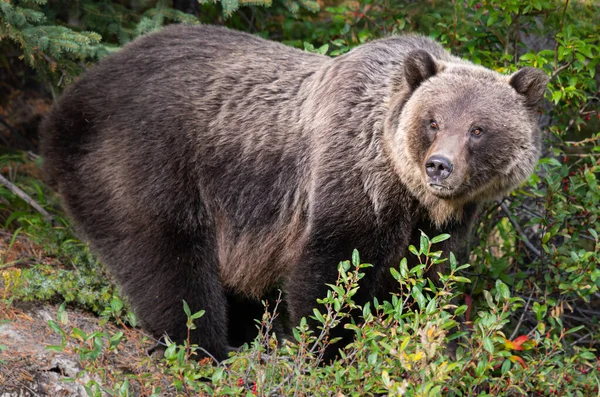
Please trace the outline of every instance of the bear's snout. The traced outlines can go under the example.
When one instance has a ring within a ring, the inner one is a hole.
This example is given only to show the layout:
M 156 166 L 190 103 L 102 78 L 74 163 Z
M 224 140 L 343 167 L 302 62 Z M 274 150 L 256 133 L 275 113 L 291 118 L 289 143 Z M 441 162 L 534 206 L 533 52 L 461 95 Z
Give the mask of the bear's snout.
M 427 160 L 426 165 L 426 172 L 429 177 L 435 180 L 448 178 L 452 172 L 453 168 L 451 161 L 447 158 L 443 156 L 439 155 L 433 155 Z

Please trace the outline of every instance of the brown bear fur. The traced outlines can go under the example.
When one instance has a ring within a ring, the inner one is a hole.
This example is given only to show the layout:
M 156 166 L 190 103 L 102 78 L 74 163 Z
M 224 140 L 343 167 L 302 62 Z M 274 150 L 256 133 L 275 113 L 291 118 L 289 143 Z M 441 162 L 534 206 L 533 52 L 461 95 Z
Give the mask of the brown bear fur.
M 397 266 L 423 230 L 430 236 L 449 232 L 453 237 L 444 243 L 445 252 L 458 247 L 471 226 L 477 204 L 509 192 L 531 174 L 539 155 L 540 138 L 534 108 L 543 95 L 548 77 L 539 70 L 527 68 L 507 77 L 459 59 L 428 38 L 411 35 L 387 38 L 363 45 L 336 59 L 301 51 L 251 35 L 213 26 L 173 26 L 143 37 L 102 61 L 65 92 L 41 129 L 45 174 L 62 195 L 68 213 L 116 278 L 146 329 L 158 337 L 165 333 L 179 342 L 187 336 L 182 300 L 186 300 L 193 311 L 206 310 L 191 338 L 221 360 L 228 348 L 228 312 L 234 311 L 228 293 L 256 300 L 281 285 L 293 324 L 311 313 L 317 298 L 326 296 L 326 284 L 335 282 L 338 262 L 349 258 L 356 247 L 364 261 L 374 264 L 363 279 L 357 300 L 361 304 L 376 296 L 385 299 L 393 286 L 388 268 Z M 447 159 L 447 168 L 435 168 L 432 155 Z M 428 172 L 451 172 L 445 179 Z

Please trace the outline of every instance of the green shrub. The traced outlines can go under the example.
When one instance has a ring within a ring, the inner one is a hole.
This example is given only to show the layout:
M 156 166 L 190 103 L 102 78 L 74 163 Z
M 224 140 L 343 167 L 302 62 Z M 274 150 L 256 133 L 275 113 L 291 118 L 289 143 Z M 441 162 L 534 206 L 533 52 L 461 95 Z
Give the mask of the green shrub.
M 509 287 L 498 279 L 492 291 L 483 293 L 485 304 L 476 309 L 470 304 L 457 306 L 455 302 L 460 294 L 458 285 L 471 283 L 469 279 L 461 275 L 470 265 L 458 265 L 453 255 L 449 259 L 448 272 L 440 276 L 440 283 L 435 285 L 423 277 L 431 261 L 445 261 L 435 249 L 435 242 L 443 241 L 447 235 L 430 240 L 423 234 L 420 248 L 410 247 L 420 258 L 420 265 L 409 270 L 406 259 L 392 273 L 398 283 L 398 291 L 387 300 L 358 307 L 352 299 L 358 289 L 358 282 L 371 265 L 361 264 L 357 251 L 351 261 L 340 263 L 338 280 L 331 288 L 313 317 L 320 325 L 315 331 L 309 329 L 305 318 L 293 331 L 293 338 L 281 343 L 271 330 L 278 311 L 266 312 L 259 327 L 260 333 L 251 346 L 246 345 L 226 361 L 212 365 L 194 360 L 200 348 L 187 342 L 181 346 L 168 342 L 164 356 L 165 372 L 178 392 L 184 395 L 341 396 L 387 395 L 392 396 L 462 396 L 467 395 L 490 396 L 551 395 L 587 396 L 597 394 L 600 371 L 593 351 L 583 347 L 569 347 L 564 344 L 575 331 L 558 326 L 558 332 L 552 334 L 535 331 L 530 334 L 511 337 L 504 332 L 512 315 L 525 305 L 525 299 L 511 296 Z M 66 333 L 60 324 L 60 314 L 58 322 L 50 321 L 51 328 L 62 336 L 62 345 L 50 348 L 57 350 L 69 348 L 79 352 L 84 366 L 110 354 L 116 354 L 124 334 L 93 333 L 82 337 L 78 328 Z M 329 365 L 320 365 L 324 349 L 335 340 L 329 338 L 332 329 L 357 308 L 362 311 L 361 322 L 345 325 L 355 333 L 356 340 L 343 350 L 341 357 Z M 126 377 L 109 380 L 124 396 L 135 383 L 125 385 Z M 184 301 L 184 309 L 188 317 L 188 328 L 194 329 L 194 320 L 202 316 L 204 311 L 192 314 Z M 559 319 L 556 315 L 546 312 L 540 317 L 544 320 Z M 99 387 L 96 380 L 88 382 L 88 388 Z M 96 340 L 91 348 L 90 340 Z

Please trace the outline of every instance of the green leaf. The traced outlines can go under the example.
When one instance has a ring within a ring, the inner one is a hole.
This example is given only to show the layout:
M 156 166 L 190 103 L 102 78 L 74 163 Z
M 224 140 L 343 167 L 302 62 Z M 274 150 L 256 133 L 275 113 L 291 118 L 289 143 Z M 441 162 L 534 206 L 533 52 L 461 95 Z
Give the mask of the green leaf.
M 454 314 L 456 316 L 460 316 L 465 313 L 468 309 L 468 306 L 466 305 L 461 305 L 455 309 Z
M 587 351 L 579 353 L 579 355 L 580 357 L 586 360 L 593 361 L 597 360 L 596 359 L 596 357 L 593 352 Z
M 74 337 L 82 341 L 84 341 L 88 339 L 88 335 L 82 330 L 78 328 L 73 328 L 71 332 Z
M 395 280 L 400 281 L 402 278 L 400 274 L 395 268 L 391 267 L 390 270 L 390 272 Z
M 483 290 L 483 294 L 486 301 L 489 307 L 493 309 L 497 307 L 496 306 L 493 300 L 492 296 L 489 291 L 485 290 Z
M 68 312 L 65 310 L 66 302 L 63 302 L 59 307 L 57 311 L 57 320 L 63 325 L 67 325 L 68 321 Z
M 320 323 L 324 324 L 325 322 L 325 320 L 323 316 L 318 309 L 314 308 L 313 307 L 313 312 L 314 316 Z
M 187 317 L 189 318 L 191 315 L 191 311 L 186 301 L 184 299 L 183 301 L 183 305 L 184 311 Z
M 212 383 L 216 383 L 220 381 L 223 377 L 224 373 L 224 368 L 220 367 L 214 371 L 214 372 L 211 378 L 212 382 Z
M 529 52 L 530 53 L 523 54 L 520 58 L 521 61 L 530 61 L 536 58 L 536 54 Z
M 451 236 L 450 234 L 441 234 L 431 239 L 431 243 L 434 244 L 448 240 Z
M 413 245 L 409 245 L 409 250 L 413 255 L 418 256 L 419 256 L 419 252 L 417 251 L 415 246 Z
M 436 310 L 437 308 L 437 303 L 435 299 L 431 299 L 427 305 L 426 310 L 426 314 L 429 315 L 433 314 Z
M 358 250 L 354 249 L 352 253 L 352 264 L 354 267 L 358 267 L 360 264 L 360 258 Z
M 370 304 L 370 302 L 367 302 L 363 307 L 363 318 L 366 318 L 371 315 Z
M 65 336 L 66 334 L 64 330 L 54 321 L 52 320 L 48 320 L 48 324 L 51 329 L 56 333 L 62 336 Z
M 491 12 L 487 22 L 487 25 L 488 27 L 494 24 L 498 19 L 498 13 L 494 12 Z
M 506 300 L 510 299 L 510 291 L 507 285 L 502 282 L 501 280 L 497 280 L 496 283 L 496 288 L 502 299 Z
M 552 236 L 549 232 L 548 232 L 544 233 L 544 234 L 542 238 L 542 243 L 545 244 L 549 241 Z
M 407 259 L 403 257 L 400 263 L 400 273 L 403 279 L 406 279 L 408 276 L 409 272 L 408 268 Z
M 421 231 L 420 242 L 420 254 L 426 254 L 429 250 L 429 240 L 427 236 Z
M 507 359 L 508 360 L 504 360 L 504 361 L 501 368 L 501 372 L 504 376 L 506 374 L 510 371 L 511 367 L 511 361 Z
M 201 310 L 197 312 L 190 316 L 190 320 L 194 320 L 200 318 L 205 314 L 205 310 Z
M 566 335 L 580 331 L 580 330 L 585 328 L 585 325 L 580 325 L 575 327 L 574 327 L 568 330 L 564 333 Z
M 61 352 L 65 350 L 65 348 L 64 346 L 56 345 L 49 345 L 45 347 L 46 350 L 55 351 L 57 352 Z
M 483 342 L 483 348 L 491 354 L 495 353 L 494 352 L 494 345 L 492 340 L 488 337 L 484 337 Z
M 455 256 L 452 252 L 450 252 L 449 257 L 450 267 L 453 272 L 456 271 L 457 271 L 457 262 Z
M 113 312 L 116 313 L 120 311 L 123 307 L 123 302 L 119 299 L 115 298 L 111 300 L 110 305 Z
M 119 345 L 124 335 L 123 332 L 120 331 L 115 334 L 109 339 L 109 348 L 112 349 Z
M 420 309 L 421 309 L 425 308 L 426 304 L 426 300 L 423 294 L 418 286 L 414 286 L 412 289 L 412 294 L 411 292 L 412 297 L 416 300 L 418 304 Z

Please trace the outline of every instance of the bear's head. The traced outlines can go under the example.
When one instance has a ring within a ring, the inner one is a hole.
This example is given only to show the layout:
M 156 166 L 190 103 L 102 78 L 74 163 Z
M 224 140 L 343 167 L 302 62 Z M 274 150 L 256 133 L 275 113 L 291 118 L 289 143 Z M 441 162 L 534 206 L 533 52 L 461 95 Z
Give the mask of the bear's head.
M 429 208 L 432 219 L 439 225 L 454 217 L 458 217 L 466 203 L 494 199 L 517 187 L 532 173 L 540 155 L 540 135 L 536 106 L 542 98 L 549 78 L 543 71 L 533 68 L 524 68 L 509 76 L 504 76 L 488 69 L 461 61 L 451 62 L 438 60 L 424 50 L 415 50 L 408 55 L 400 71 L 392 79 L 391 109 L 386 124 L 386 140 L 391 149 L 390 156 L 401 179 L 422 204 Z

